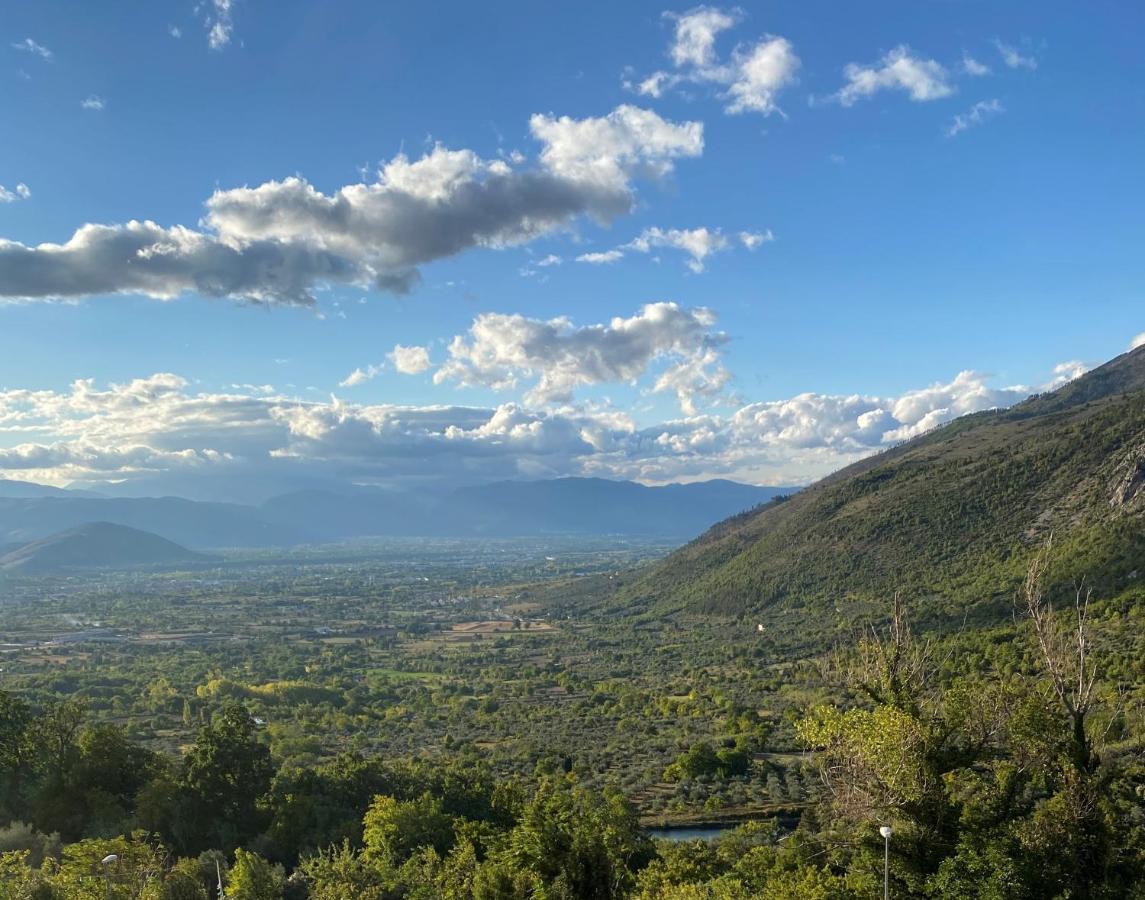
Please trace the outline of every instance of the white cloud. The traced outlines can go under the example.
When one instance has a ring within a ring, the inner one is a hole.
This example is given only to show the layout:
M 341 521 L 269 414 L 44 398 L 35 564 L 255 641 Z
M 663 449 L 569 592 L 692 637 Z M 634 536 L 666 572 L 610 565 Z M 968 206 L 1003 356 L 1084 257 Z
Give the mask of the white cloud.
M 976 103 L 966 112 L 955 116 L 947 127 L 946 131 L 947 137 L 953 137 L 966 130 L 982 124 L 986 121 L 1004 112 L 1004 108 L 998 99 L 992 99 L 987 101 L 980 101 Z
M 661 97 L 665 92 L 682 84 L 712 85 L 718 88 L 728 114 L 757 113 L 768 115 L 779 111 L 777 97 L 781 90 L 795 82 L 800 61 L 789 40 L 768 34 L 754 43 L 736 45 L 726 59 L 721 59 L 715 47 L 718 36 L 741 22 L 743 15 L 739 9 L 727 10 L 702 6 L 680 15 L 666 14 L 675 20 L 674 40 L 668 50 L 675 72 L 658 71 L 638 81 L 624 80 L 627 88 L 645 96 Z
M 709 67 L 715 62 L 715 40 L 720 33 L 734 27 L 743 16 L 737 11 L 724 11 L 717 8 L 701 6 L 676 17 L 674 41 L 670 49 L 670 54 L 674 64 L 678 67 L 690 66 Z
M 588 252 L 577 256 L 575 261 L 579 262 L 597 265 L 613 263 L 621 259 L 624 255 L 623 251 L 616 249 L 599 252 Z
M 171 24 L 168 28 L 168 32 L 171 37 L 178 39 L 182 37 L 182 31 L 179 27 Z
M 991 70 L 988 66 L 982 63 L 970 56 L 964 54 L 962 62 L 962 71 L 966 74 L 973 77 L 982 77 L 990 74 Z
M 1005 65 L 1010 69 L 1024 68 L 1032 71 L 1037 69 L 1037 60 L 1031 55 L 1023 55 L 1017 48 L 996 39 L 994 43 Z
M 186 291 L 262 302 L 311 303 L 315 286 L 332 283 L 355 284 L 399 293 L 409 291 L 420 277 L 418 266 L 478 247 L 499 248 L 522 244 L 566 226 L 583 214 L 604 223 L 628 212 L 634 203 L 633 178 L 668 175 L 677 158 L 699 156 L 703 147 L 703 127 L 699 122 L 672 123 L 649 111 L 623 105 L 605 117 L 580 120 L 534 115 L 530 124 L 542 148 L 537 165 L 514 168 L 504 160 L 486 161 L 470 150 L 450 150 L 439 145 L 415 161 L 401 153 L 382 167 L 373 183 L 351 184 L 326 195 L 298 176 L 214 193 L 208 200 L 202 230 L 134 221 L 121 225 L 84 225 L 66 243 L 31 246 L 0 239 L 0 299 L 78 298 L 103 293 L 140 293 L 165 300 Z
M 728 238 L 717 229 L 713 230 L 704 227 L 693 229 L 663 229 L 652 227 L 645 230 L 625 247 L 638 252 L 647 253 L 656 248 L 671 248 L 683 251 L 690 257 L 688 267 L 697 274 L 703 272 L 705 261 L 709 255 L 728 249 L 731 244 Z
M 765 243 L 769 243 L 775 240 L 773 233 L 769 229 L 763 232 L 755 232 L 741 231 L 738 236 L 742 244 L 749 250 L 753 250 Z
M 104 109 L 106 104 L 104 99 L 96 95 L 90 95 L 79 104 L 83 109 L 95 111 L 100 111 Z
M 21 41 L 11 43 L 11 46 L 15 49 L 30 53 L 43 59 L 49 61 L 53 59 L 53 54 L 51 50 L 28 37 Z
M 667 362 L 673 367 L 652 388 L 653 392 L 674 391 L 687 410 L 696 396 L 713 396 L 728 379 L 717 352 L 727 337 L 714 329 L 716 316 L 705 308 L 683 309 L 673 303 L 647 304 L 632 318 L 613 318 L 609 323 L 578 327 L 567 317 L 546 320 L 492 313 L 480 314 L 465 335 L 455 336 L 449 347 L 450 358 L 435 372 L 434 383 L 485 387 L 500 391 L 515 390 L 522 380 L 530 382 L 525 398 L 526 403 L 568 403 L 577 387 L 610 383 L 637 383 L 656 363 Z
M 726 112 L 733 114 L 752 112 L 768 115 L 779 110 L 776 99 L 781 89 L 793 83 L 800 63 L 790 42 L 783 38 L 776 37 L 764 40 L 752 47 L 734 54 L 732 63 L 734 74 L 728 86 Z
M 661 177 L 671 173 L 676 158 L 700 156 L 703 149 L 703 126 L 700 122 L 671 123 L 654 112 L 623 104 L 606 116 L 578 120 L 565 116 L 558 118 L 537 114 L 530 118 L 530 131 L 544 146 L 539 160 L 553 174 L 581 183 L 600 185 L 603 189 L 626 191 L 632 176 Z
M 340 387 L 348 388 L 358 386 L 371 380 L 383 371 L 384 367 L 377 365 L 370 365 L 364 368 L 358 367 L 339 383 Z
M 907 92 L 912 100 L 922 102 L 943 98 L 952 95 L 954 89 L 946 69 L 935 60 L 915 57 L 906 45 L 900 45 L 885 55 L 876 66 L 867 66 L 851 63 L 845 67 L 844 73 L 847 83 L 834 96 L 843 106 L 851 106 L 860 99 L 869 97 L 882 90 L 899 90 Z
M 1130 350 L 1134 350 L 1142 346 L 1145 346 L 1145 332 L 1142 332 L 1134 337 L 1131 342 L 1129 348 Z
M 966 413 L 1010 405 L 1037 391 L 1049 389 L 1084 370 L 1079 363 L 1064 363 L 1041 387 L 992 387 L 986 375 L 963 371 L 951 380 L 891 397 L 805 393 L 788 399 L 745 404 L 727 415 L 696 415 L 640 426 L 616 409 L 568 405 L 540 411 L 512 401 L 495 407 L 358 405 L 338 401 L 314 402 L 268 393 L 261 387 L 220 392 L 195 391 L 183 377 L 163 373 L 103 388 L 86 379 L 63 390 L 0 389 L 0 434 L 21 444 L 0 446 L 0 475 L 57 484 L 146 479 L 158 473 L 200 473 L 213 484 L 221 475 L 238 473 L 251 480 L 277 473 L 393 483 L 478 481 L 496 478 L 593 474 L 650 481 L 726 476 L 768 484 L 802 483 Z M 497 339 L 497 348 L 516 347 L 506 365 L 519 368 L 518 353 L 528 362 L 549 347 L 563 360 L 578 341 L 592 352 L 573 355 L 565 385 L 591 383 L 585 379 L 639 376 L 615 367 L 611 342 L 634 342 L 641 348 L 619 354 L 621 362 L 664 345 L 646 310 L 638 316 L 585 330 L 524 319 L 521 341 Z M 660 376 L 661 390 L 676 391 L 682 385 L 687 398 L 722 389 L 719 365 L 705 359 L 714 346 L 672 361 Z M 687 324 L 688 311 L 660 312 L 678 318 L 684 334 L 710 332 L 710 323 Z M 682 345 L 697 346 L 689 336 Z
M 731 249 L 733 241 L 720 230 L 703 227 L 691 229 L 664 229 L 657 227 L 648 227 L 630 242 L 608 251 L 583 253 L 575 259 L 579 262 L 594 264 L 608 264 L 622 259 L 628 252 L 649 253 L 657 249 L 667 248 L 681 251 L 688 255 L 687 266 L 696 274 L 703 273 L 708 256 Z M 737 235 L 740 243 L 751 251 L 763 243 L 774 239 L 770 231 L 762 232 L 744 232 Z
M 427 348 L 420 346 L 404 346 L 398 343 L 388 355 L 390 361 L 398 373 L 413 375 L 422 373 L 432 366 Z
M 205 20 L 208 36 L 208 42 L 210 49 L 218 51 L 226 47 L 231 41 L 233 34 L 232 7 L 232 0 L 209 0 L 208 11 Z
M 0 184 L 0 203 L 10 203 L 30 198 L 31 192 L 25 183 L 17 183 L 13 190 L 9 190 Z

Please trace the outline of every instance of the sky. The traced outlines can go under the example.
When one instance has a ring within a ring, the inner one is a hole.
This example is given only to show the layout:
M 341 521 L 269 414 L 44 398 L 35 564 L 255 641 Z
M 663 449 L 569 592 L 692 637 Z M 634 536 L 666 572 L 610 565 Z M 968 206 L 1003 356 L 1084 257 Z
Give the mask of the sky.
M 285 0 L 168 0 L 144 4 L 8 0 L 0 27 L 0 477 L 139 492 L 253 499 L 300 485 L 352 482 L 405 487 L 580 474 L 661 483 L 721 477 L 768 485 L 800 485 L 967 412 L 1007 405 L 1053 387 L 1126 350 L 1144 330 L 1145 62 L 1137 38 L 1145 24 L 1140 4 L 945 0 L 845 4 L 814 0 L 699 7 L 654 3 L 334 4 Z

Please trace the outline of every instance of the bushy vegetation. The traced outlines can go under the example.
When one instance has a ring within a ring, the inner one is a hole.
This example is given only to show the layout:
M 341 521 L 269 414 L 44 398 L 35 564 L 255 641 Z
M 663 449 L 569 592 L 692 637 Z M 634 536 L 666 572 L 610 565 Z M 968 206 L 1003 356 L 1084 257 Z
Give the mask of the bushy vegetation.
M 211 896 L 221 876 L 231 898 L 455 898 L 459 900 L 655 900 L 872 897 L 882 886 L 884 845 L 878 826 L 891 825 L 890 874 L 893 895 L 938 898 L 1139 898 L 1145 874 L 1145 736 L 1139 726 L 1139 674 L 1127 659 L 1140 659 L 1123 616 L 1130 598 L 1092 604 L 1082 590 L 1075 606 L 1056 613 L 1049 602 L 1050 555 L 1038 554 L 1021 589 L 1022 618 L 1017 624 L 917 637 L 897 600 L 889 623 L 817 661 L 824 694 L 810 694 L 790 721 L 818 775 L 807 782 L 811 799 L 795 826 L 762 817 L 711 842 L 652 842 L 621 786 L 596 789 L 558 756 L 515 778 L 497 774 L 477 747 L 468 746 L 436 760 L 386 758 L 346 752 L 312 767 L 276 762 L 250 712 L 233 698 L 217 710 L 183 754 L 171 755 L 142 747 L 115 726 L 93 722 L 75 700 L 34 708 L 9 693 L 0 693 L 0 822 L 0 898 L 106 897 L 201 898 Z M 695 741 L 670 763 L 668 776 L 694 782 L 751 777 L 756 756 L 749 737 Z

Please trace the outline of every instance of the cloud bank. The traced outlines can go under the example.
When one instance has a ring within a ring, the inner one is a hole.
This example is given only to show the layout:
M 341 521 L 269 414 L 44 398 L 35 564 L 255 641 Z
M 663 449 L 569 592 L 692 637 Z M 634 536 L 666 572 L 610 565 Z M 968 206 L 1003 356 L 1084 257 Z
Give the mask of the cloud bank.
M 608 355 L 612 342 L 635 344 L 646 357 L 664 342 L 649 336 L 649 324 L 663 319 L 685 347 L 707 330 L 694 311 L 645 309 L 640 315 L 589 331 L 552 323 L 511 322 L 511 334 L 486 339 L 479 328 L 460 351 L 463 378 L 507 377 L 544 346 L 554 348 L 558 359 L 572 343 L 585 342 L 599 353 L 597 373 L 587 366 L 551 366 L 532 388 L 559 404 L 543 408 L 510 401 L 493 407 L 369 405 L 347 403 L 337 398 L 317 403 L 255 388 L 217 392 L 197 390 L 178 375 L 163 373 L 103 387 L 82 379 L 63 391 L 15 389 L 0 391 L 0 430 L 9 441 L 0 447 L 0 475 L 57 484 L 140 480 L 160 474 L 200 474 L 210 480 L 233 473 L 254 480 L 271 474 L 391 483 L 412 479 L 447 484 L 498 478 L 597 475 L 654 482 L 721 476 L 768 484 L 802 483 L 966 413 L 1014 404 L 1035 391 L 1055 387 L 1085 370 L 1079 363 L 1062 364 L 1043 386 L 994 387 L 987 376 L 966 370 L 950 380 L 887 397 L 806 393 L 788 399 L 745 404 L 725 415 L 692 415 L 640 426 L 626 413 L 611 408 L 558 402 L 558 398 L 589 378 L 627 376 Z M 673 381 L 687 381 L 691 368 L 674 368 Z M 703 352 L 691 360 L 703 369 Z

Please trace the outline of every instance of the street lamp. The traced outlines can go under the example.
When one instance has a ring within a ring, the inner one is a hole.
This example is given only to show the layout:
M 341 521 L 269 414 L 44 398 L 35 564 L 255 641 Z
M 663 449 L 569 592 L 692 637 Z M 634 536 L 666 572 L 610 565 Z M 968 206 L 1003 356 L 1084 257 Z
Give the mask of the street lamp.
M 888 825 L 884 825 L 879 828 L 880 835 L 884 838 L 885 844 L 884 867 L 884 900 L 889 900 L 889 843 L 892 833 L 892 828 Z
M 110 854 L 101 859 L 101 864 L 104 876 L 105 884 L 105 894 L 110 900 L 111 896 L 111 887 L 108 869 L 109 866 L 117 862 L 120 857 L 116 854 Z

